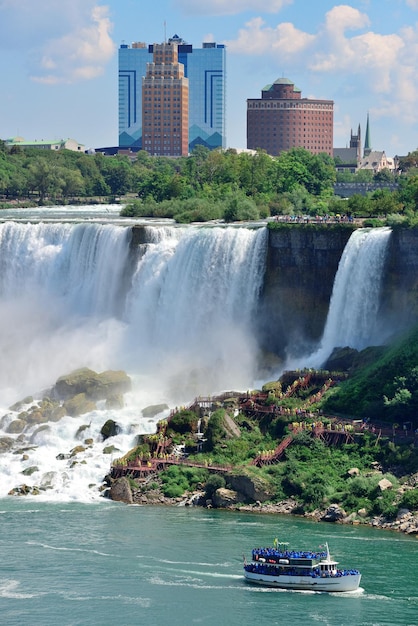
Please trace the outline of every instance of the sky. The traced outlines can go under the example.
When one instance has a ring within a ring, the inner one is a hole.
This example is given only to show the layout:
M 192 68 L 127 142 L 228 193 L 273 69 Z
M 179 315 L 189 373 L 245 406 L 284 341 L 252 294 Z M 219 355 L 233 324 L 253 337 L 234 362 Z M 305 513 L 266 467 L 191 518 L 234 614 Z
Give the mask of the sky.
M 360 0 L 341 3 L 331 0 L 153 0 L 0 0 L 0 139 L 19 135 L 29 140 L 72 138 L 90 148 L 118 145 L 118 47 L 133 42 L 159 43 L 176 34 L 195 47 L 201 47 L 203 41 L 214 41 L 227 46 L 227 147 L 246 148 L 246 99 L 261 97 L 262 88 L 280 77 L 289 78 L 302 92 L 302 97 L 334 100 L 334 147 L 346 147 L 360 124 L 364 143 L 367 117 L 369 113 L 372 149 L 385 151 L 387 156 L 404 155 L 418 148 L 418 0 Z

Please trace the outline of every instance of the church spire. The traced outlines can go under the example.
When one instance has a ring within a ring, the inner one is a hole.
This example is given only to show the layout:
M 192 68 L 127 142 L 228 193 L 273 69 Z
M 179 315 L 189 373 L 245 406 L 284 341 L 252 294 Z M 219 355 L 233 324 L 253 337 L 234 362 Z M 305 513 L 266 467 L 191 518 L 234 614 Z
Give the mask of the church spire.
M 367 121 L 365 137 L 364 150 L 364 157 L 368 156 L 372 150 L 371 145 L 370 137 L 369 118 L 369 113 L 367 113 Z

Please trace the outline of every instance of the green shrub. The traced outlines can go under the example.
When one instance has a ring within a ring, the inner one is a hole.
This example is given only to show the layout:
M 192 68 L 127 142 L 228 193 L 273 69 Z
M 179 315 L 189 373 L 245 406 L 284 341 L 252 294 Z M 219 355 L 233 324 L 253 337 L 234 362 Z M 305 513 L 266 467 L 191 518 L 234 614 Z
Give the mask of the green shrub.
M 404 493 L 401 500 L 399 504 L 400 508 L 407 508 L 414 511 L 418 510 L 418 488 L 414 488 L 405 492 Z
M 210 499 L 216 491 L 217 489 L 225 487 L 225 481 L 224 477 L 218 474 L 211 474 L 207 480 L 205 486 L 205 495 L 207 499 Z

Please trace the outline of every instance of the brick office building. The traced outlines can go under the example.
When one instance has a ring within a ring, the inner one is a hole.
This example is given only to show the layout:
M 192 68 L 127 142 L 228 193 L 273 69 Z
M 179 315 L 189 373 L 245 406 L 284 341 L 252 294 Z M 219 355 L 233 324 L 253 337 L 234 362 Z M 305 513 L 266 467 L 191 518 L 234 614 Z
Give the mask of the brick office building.
M 153 46 L 153 62 L 147 64 L 146 74 L 142 81 L 142 149 L 153 155 L 164 156 L 184 156 L 188 154 L 189 112 L 189 81 L 184 75 L 184 65 L 178 62 L 178 43 L 164 43 Z
M 282 152 L 294 147 L 303 147 L 313 154 L 326 153 L 333 156 L 333 101 L 302 98 L 301 91 L 288 78 L 280 78 L 272 84 L 267 86 L 262 90 L 260 99 L 247 99 L 247 149 L 263 149 L 272 156 L 277 156 Z

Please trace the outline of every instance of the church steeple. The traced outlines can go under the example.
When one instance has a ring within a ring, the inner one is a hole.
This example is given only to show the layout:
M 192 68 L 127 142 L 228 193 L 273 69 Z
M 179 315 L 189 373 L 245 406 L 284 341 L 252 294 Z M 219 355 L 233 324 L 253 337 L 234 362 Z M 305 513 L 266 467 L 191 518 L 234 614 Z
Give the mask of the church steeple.
M 365 137 L 364 152 L 364 157 L 368 156 L 372 150 L 370 137 L 369 118 L 369 113 L 367 113 L 367 121 Z

